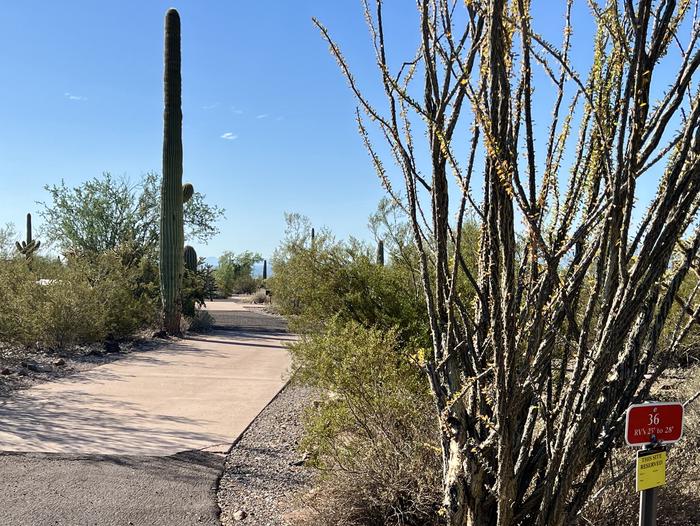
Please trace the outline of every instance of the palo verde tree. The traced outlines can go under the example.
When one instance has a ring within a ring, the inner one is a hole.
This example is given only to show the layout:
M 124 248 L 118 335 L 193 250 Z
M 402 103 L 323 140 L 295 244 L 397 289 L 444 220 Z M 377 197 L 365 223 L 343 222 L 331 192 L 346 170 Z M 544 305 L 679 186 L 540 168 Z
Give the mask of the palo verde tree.
M 562 2 L 563 38 L 556 46 L 539 34 L 528 0 L 418 0 L 417 54 L 394 61 L 389 55 L 382 0 L 363 1 L 386 102 L 378 103 L 363 90 L 327 29 L 316 21 L 358 101 L 358 126 L 384 187 L 408 216 L 421 263 L 421 279 L 429 317 L 433 352 L 424 365 L 438 411 L 443 463 L 443 512 L 448 525 L 560 525 L 576 523 L 624 426 L 624 412 L 630 403 L 644 400 L 666 364 L 666 357 L 681 345 L 700 311 L 696 288 L 679 298 L 680 283 L 698 266 L 700 186 L 700 99 L 696 81 L 700 58 L 698 10 L 688 0 L 589 0 L 594 31 L 592 65 L 583 73 L 572 61 L 574 1 Z M 464 225 L 474 218 L 481 227 L 476 271 L 460 258 Z M 406 196 L 398 199 L 395 176 L 384 161 L 384 151 L 399 168 Z M 473 288 L 473 302 L 466 301 L 456 284 L 466 277 Z M 668 317 L 673 302 L 683 302 L 685 317 Z M 377 148 L 377 136 L 389 147 Z M 654 189 L 646 199 L 642 187 Z

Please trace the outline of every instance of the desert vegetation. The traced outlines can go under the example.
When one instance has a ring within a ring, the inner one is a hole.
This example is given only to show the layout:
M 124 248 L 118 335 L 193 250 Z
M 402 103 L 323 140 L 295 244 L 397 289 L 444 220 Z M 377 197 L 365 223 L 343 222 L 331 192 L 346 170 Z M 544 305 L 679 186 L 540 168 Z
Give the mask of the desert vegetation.
M 393 209 L 402 218 L 404 235 L 402 254 L 389 252 L 388 264 L 375 264 L 372 248 L 353 240 L 337 243 L 330 233 L 303 224 L 289 235 L 273 263 L 272 293 L 306 338 L 292 350 L 304 379 L 328 393 L 320 414 L 310 417 L 309 436 L 327 477 L 328 509 L 316 503 L 322 522 L 347 524 L 558 525 L 606 521 L 602 508 L 621 506 L 621 492 L 608 491 L 622 479 L 605 471 L 620 461 L 625 411 L 630 404 L 659 396 L 658 387 L 681 355 L 697 355 L 700 176 L 700 107 L 697 80 L 700 57 L 698 12 L 691 2 L 591 2 L 588 17 L 594 28 L 592 63 L 583 71 L 572 63 L 577 19 L 572 16 L 573 2 L 562 3 L 561 38 L 557 45 L 541 35 L 528 1 L 419 1 L 414 56 L 392 56 L 383 1 L 363 2 L 384 100 L 377 98 L 366 77 L 356 77 L 331 29 L 315 22 L 357 101 L 356 123 Z M 680 509 L 664 523 L 692 524 L 693 514 Z M 414 403 L 406 407 L 393 401 L 400 390 L 415 391 Z M 411 411 L 423 401 L 421 416 L 433 411 L 427 425 Z M 683 379 L 697 377 L 697 368 L 683 372 Z M 391 349 L 380 364 L 374 358 Z M 422 381 L 407 372 L 421 370 Z M 394 442 L 404 435 L 412 442 Z

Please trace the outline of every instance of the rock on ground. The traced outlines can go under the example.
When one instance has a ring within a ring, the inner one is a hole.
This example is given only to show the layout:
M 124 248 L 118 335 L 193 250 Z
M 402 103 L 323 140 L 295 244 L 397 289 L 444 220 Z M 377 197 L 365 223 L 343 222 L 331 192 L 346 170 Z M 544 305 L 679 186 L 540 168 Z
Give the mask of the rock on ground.
M 303 429 L 302 418 L 304 409 L 318 397 L 312 388 L 289 384 L 263 411 L 233 447 L 227 457 L 218 492 L 218 502 L 221 509 L 221 521 L 224 526 L 254 525 L 259 526 L 289 526 L 288 516 L 300 506 L 299 497 L 310 488 L 312 481 L 312 471 L 304 466 L 305 454 L 298 448 Z

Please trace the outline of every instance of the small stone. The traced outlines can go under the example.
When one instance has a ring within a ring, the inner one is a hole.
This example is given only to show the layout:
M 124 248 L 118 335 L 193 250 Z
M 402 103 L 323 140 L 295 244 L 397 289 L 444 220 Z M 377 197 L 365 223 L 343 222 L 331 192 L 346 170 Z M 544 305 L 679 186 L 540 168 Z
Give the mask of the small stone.
M 30 371 L 38 373 L 46 372 L 50 372 L 51 368 L 50 366 L 33 362 L 27 362 L 22 365 Z
M 304 453 L 302 457 L 298 460 L 290 463 L 290 466 L 303 466 L 309 458 L 310 456 L 308 452 Z
M 242 521 L 243 520 L 247 517 L 247 513 L 243 510 L 237 510 L 233 515 L 234 520 L 238 521 Z
M 0 369 L 0 374 L 3 375 L 10 375 L 12 372 L 9 368 L 5 367 L 4 369 L 3 367 L 1 371 Z
M 62 367 L 66 365 L 66 363 L 64 359 L 62 358 L 60 358 L 53 362 L 53 365 L 57 367 Z

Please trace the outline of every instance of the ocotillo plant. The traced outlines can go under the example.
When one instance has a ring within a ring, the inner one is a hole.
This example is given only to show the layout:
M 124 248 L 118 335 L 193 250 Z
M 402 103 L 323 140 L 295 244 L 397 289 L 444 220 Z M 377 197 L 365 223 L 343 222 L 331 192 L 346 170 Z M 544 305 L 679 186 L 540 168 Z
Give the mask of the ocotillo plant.
M 26 220 L 26 241 L 21 242 L 16 242 L 16 247 L 19 252 L 24 255 L 27 261 L 30 261 L 35 253 L 37 252 L 40 246 L 40 241 L 32 239 L 32 229 L 31 214 L 28 212 Z
M 197 270 L 197 265 L 198 261 L 197 254 L 194 248 L 188 245 L 184 246 L 184 264 L 186 269 L 193 272 Z
M 267 279 L 267 261 L 265 260 L 264 259 L 263 264 L 262 279 L 265 280 Z
M 384 245 L 383 240 L 379 240 L 377 245 L 376 264 L 379 265 L 384 266 Z
M 191 192 L 187 186 L 183 189 L 182 180 L 182 129 L 181 84 L 180 29 L 180 18 L 176 9 L 168 9 L 165 18 L 164 89 L 163 169 L 161 188 L 160 249 L 160 270 L 161 292 L 163 307 L 163 327 L 168 334 L 179 334 L 182 304 L 180 292 L 184 270 L 184 249 L 183 206 L 184 195 Z

